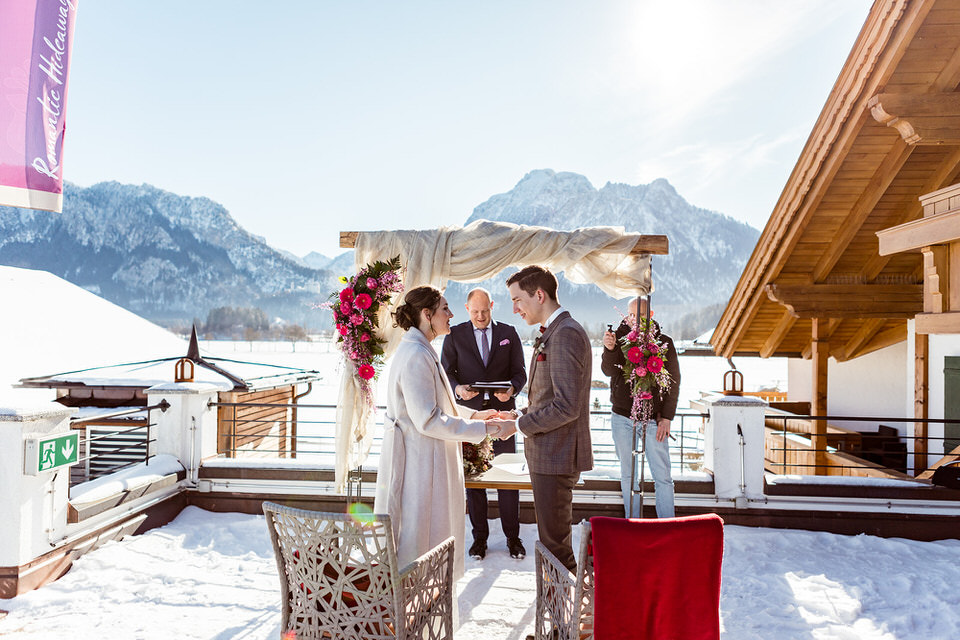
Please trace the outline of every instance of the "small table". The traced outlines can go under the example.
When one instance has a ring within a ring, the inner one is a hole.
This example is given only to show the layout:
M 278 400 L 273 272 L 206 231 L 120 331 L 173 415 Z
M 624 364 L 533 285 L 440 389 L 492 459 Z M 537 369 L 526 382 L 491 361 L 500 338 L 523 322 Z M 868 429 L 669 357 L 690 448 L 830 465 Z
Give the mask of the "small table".
M 516 453 L 502 453 L 494 457 L 492 467 L 486 471 L 478 475 L 465 478 L 465 488 L 496 489 L 531 490 L 531 483 L 524 454 Z M 512 473 L 502 467 L 516 469 L 522 473 Z

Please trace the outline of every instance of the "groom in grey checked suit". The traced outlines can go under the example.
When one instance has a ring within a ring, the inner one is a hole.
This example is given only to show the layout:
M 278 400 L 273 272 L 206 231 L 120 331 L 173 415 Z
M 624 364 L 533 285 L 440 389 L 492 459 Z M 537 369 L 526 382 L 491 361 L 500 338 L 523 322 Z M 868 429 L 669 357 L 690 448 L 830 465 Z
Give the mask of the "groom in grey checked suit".
M 502 428 L 501 433 L 517 429 L 524 434 L 524 449 L 530 474 L 540 541 L 572 572 L 576 572 L 576 561 L 572 547 L 572 492 L 581 472 L 592 469 L 593 461 L 589 422 L 589 401 L 592 360 L 591 345 L 585 331 L 557 301 L 557 279 L 549 270 L 538 266 L 529 266 L 509 277 L 507 284 L 514 310 L 529 325 L 540 324 L 541 335 L 537 338 L 529 371 L 528 406 L 512 425 Z

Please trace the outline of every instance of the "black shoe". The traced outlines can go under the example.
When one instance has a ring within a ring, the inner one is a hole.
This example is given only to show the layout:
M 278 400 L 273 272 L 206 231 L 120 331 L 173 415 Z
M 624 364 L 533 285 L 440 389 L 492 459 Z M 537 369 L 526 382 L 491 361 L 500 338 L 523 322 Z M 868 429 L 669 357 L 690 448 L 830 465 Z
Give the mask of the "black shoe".
M 484 559 L 487 548 L 487 544 L 485 540 L 475 540 L 469 550 L 469 554 L 471 558 L 478 560 Z
M 521 540 L 516 537 L 512 538 L 508 538 L 507 543 L 508 549 L 511 557 L 517 559 L 521 559 L 525 558 L 526 552 Z

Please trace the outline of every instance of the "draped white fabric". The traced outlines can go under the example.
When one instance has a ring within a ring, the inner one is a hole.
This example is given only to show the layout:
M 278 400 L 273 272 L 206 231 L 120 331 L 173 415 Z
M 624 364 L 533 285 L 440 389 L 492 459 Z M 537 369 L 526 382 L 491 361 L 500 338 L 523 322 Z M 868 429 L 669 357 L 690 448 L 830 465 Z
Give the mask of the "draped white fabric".
M 642 234 L 625 233 L 622 227 L 592 227 L 569 231 L 558 231 L 542 227 L 478 220 L 465 227 L 445 227 L 429 230 L 361 232 L 356 240 L 355 263 L 357 270 L 377 260 L 386 260 L 399 255 L 404 268 L 403 281 L 405 290 L 428 284 L 444 291 L 449 281 L 478 282 L 494 276 L 510 266 L 520 268 L 533 264 L 544 266 L 555 273 L 562 272 L 570 282 L 595 285 L 615 299 L 652 292 L 650 256 L 629 254 Z M 343 491 L 348 470 L 362 464 L 370 449 L 372 434 L 364 419 L 358 385 L 342 380 L 338 405 L 336 432 L 336 482 L 338 491 Z M 386 340 L 385 352 L 388 359 L 399 343 L 403 331 L 394 327 L 389 313 L 394 309 L 380 308 L 379 323 L 382 337 Z M 355 371 L 348 365 L 341 375 L 355 378 Z M 395 306 L 402 302 L 402 293 L 394 299 Z

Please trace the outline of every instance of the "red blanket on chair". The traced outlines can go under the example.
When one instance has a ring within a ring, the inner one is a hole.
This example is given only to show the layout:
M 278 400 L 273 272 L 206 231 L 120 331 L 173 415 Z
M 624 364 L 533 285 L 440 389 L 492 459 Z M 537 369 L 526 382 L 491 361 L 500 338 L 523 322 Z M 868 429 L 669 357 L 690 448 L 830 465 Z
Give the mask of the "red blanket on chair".
M 679 518 L 651 519 L 591 518 L 595 581 L 594 628 L 596 640 L 646 639 L 651 640 L 695 640 L 719 638 L 719 609 L 721 566 L 723 546 L 723 520 L 714 514 Z

